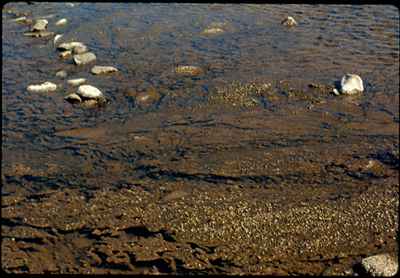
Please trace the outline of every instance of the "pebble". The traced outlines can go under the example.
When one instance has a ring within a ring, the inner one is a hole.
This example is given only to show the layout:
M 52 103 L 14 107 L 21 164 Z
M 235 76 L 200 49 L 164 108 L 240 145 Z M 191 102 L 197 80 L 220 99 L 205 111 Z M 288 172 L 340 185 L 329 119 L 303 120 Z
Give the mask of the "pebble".
M 74 62 L 78 65 L 82 65 L 87 64 L 96 60 L 96 57 L 94 53 L 88 52 L 87 53 L 79 54 L 73 56 Z
M 63 18 L 59 20 L 54 24 L 57 26 L 61 26 L 67 24 L 67 19 Z
M 69 102 L 72 103 L 78 103 L 82 102 L 82 101 L 81 97 L 77 94 L 76 93 L 72 93 L 68 95 L 64 98 L 64 99 Z
M 54 35 L 54 32 L 44 31 L 36 31 L 34 32 L 25 32 L 24 34 L 25 36 L 36 37 L 46 37 Z
M 97 88 L 93 86 L 89 85 L 82 85 L 80 86 L 79 87 L 77 93 L 80 97 L 88 99 L 95 99 L 104 98 L 103 93 Z
M 219 34 L 225 32 L 222 28 L 215 27 L 213 28 L 206 28 L 206 29 L 202 31 L 202 34 L 206 35 L 210 35 Z
M 53 41 L 54 45 L 55 45 L 58 40 L 62 38 L 60 37 L 64 37 L 63 36 L 62 34 L 56 34 Z
M 45 19 L 39 19 L 38 21 L 37 19 L 31 29 L 31 31 L 44 31 L 46 28 L 48 24 L 48 21 Z
M 83 84 L 87 81 L 86 80 L 85 78 L 79 78 L 77 79 L 71 79 L 67 81 L 67 85 L 68 84 L 72 86 L 78 86 Z
M 289 16 L 288 17 L 284 19 L 281 23 L 281 24 L 289 27 L 296 26 L 297 24 L 297 23 L 293 17 Z
M 109 73 L 113 72 L 117 72 L 118 70 L 117 68 L 110 66 L 99 66 L 95 65 L 91 70 L 91 73 L 96 74 L 94 75 Z
M 393 257 L 388 254 L 378 254 L 380 255 L 376 255 L 365 258 L 362 260 L 361 264 L 365 271 L 369 274 L 373 276 L 393 276 L 397 273 L 398 269 L 398 263 Z
M 81 46 L 79 47 L 83 47 L 85 46 L 84 44 L 80 42 L 77 42 L 73 41 L 75 42 L 63 43 L 61 44 L 56 48 L 61 51 L 66 50 L 72 50 L 76 47 Z
M 344 94 L 350 95 L 360 93 L 364 91 L 363 82 L 359 75 L 352 74 L 347 74 L 342 77 L 340 86 L 341 84 L 340 92 L 336 89 L 334 89 L 334 94 L 339 95 L 339 93 Z
M 72 51 L 70 50 L 66 50 L 68 51 L 64 51 L 59 54 L 60 59 L 61 58 L 65 58 L 72 55 Z
M 194 66 L 179 66 L 175 68 L 175 72 L 179 74 L 190 75 L 194 76 L 199 74 L 203 72 L 202 71 L 200 67 Z
M 48 82 L 48 81 L 41 84 L 35 85 L 29 85 L 27 88 L 28 91 L 31 92 L 37 93 L 48 92 L 52 92 L 56 90 L 57 89 L 57 85 L 51 82 Z
M 61 70 L 56 73 L 56 77 L 65 78 L 67 77 L 67 72 L 65 70 Z

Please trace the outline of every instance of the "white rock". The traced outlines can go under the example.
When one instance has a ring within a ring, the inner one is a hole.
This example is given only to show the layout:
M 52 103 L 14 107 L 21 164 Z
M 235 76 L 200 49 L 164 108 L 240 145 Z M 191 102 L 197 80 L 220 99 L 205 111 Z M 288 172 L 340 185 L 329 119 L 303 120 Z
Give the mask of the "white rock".
M 225 32 L 222 28 L 216 27 L 212 27 L 214 28 L 208 28 L 204 30 L 203 30 L 202 34 L 206 35 L 210 35 L 219 34 Z
M 67 19 L 64 18 L 59 20 L 54 24 L 57 26 L 61 26 L 67 24 Z
M 72 93 L 72 94 L 67 95 L 64 99 L 71 103 L 73 103 L 82 102 L 82 101 L 81 97 L 77 94 L 76 93 Z
M 78 54 L 73 56 L 73 58 L 74 62 L 78 65 L 82 65 L 87 64 L 96 60 L 96 55 L 90 52 L 86 52 L 88 53 Z
M 27 88 L 28 91 L 31 92 L 37 93 L 38 91 L 39 93 L 46 92 L 52 92 L 56 90 L 57 89 L 57 85 L 51 82 L 44 82 L 44 83 L 36 85 L 29 85 Z
M 64 43 L 60 44 L 57 48 L 57 49 L 62 51 L 65 50 L 73 50 L 74 48 L 79 46 L 80 47 L 85 47 L 85 45 L 84 44 L 80 42 L 77 42 L 73 41 L 75 42 Z
M 79 78 L 77 79 L 71 79 L 67 81 L 67 85 L 68 84 L 72 86 L 78 86 L 83 84 L 87 81 L 86 80 L 85 78 Z
M 77 94 L 81 97 L 89 99 L 93 99 L 104 98 L 104 97 L 101 91 L 95 87 L 90 85 L 80 85 L 78 89 Z
M 54 45 L 56 44 L 59 39 L 61 39 L 62 36 L 63 38 L 63 35 L 61 34 L 56 34 L 53 41 Z
M 95 65 L 91 70 L 92 73 L 96 75 L 99 74 L 109 73 L 113 72 L 117 72 L 118 70 L 117 68 L 110 66 L 99 66 Z
M 21 16 L 23 17 L 19 17 L 12 20 L 12 21 L 17 22 L 26 22 L 27 21 L 27 17 L 25 16 Z
M 365 271 L 369 274 L 373 276 L 393 276 L 397 273 L 398 269 L 398 263 L 393 257 L 388 254 L 378 254 L 380 255 L 376 255 L 365 258 L 362 260 L 361 264 Z
M 44 31 L 46 28 L 48 24 L 48 21 L 45 19 L 38 19 L 38 21 L 37 19 L 31 29 L 31 31 Z
M 281 23 L 282 24 L 286 26 L 291 27 L 297 25 L 297 23 L 293 17 L 289 16 L 288 17 L 284 19 Z
M 364 91 L 363 82 L 359 75 L 351 74 L 347 74 L 342 77 L 340 90 L 342 94 L 355 94 L 360 93 Z
M 73 49 L 73 53 L 76 54 L 82 54 L 88 51 L 88 49 L 86 45 L 77 45 L 79 46 L 75 46 Z
M 61 70 L 57 72 L 56 71 L 56 76 L 62 78 L 68 77 L 67 76 L 67 72 L 65 70 Z

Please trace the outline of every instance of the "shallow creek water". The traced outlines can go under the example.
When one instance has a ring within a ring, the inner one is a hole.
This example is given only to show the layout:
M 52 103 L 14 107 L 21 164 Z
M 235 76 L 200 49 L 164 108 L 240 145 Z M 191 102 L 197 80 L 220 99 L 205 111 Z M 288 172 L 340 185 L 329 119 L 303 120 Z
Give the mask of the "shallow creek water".
M 345 273 L 363 257 L 382 251 L 393 252 L 398 249 L 394 236 L 398 229 L 399 106 L 399 12 L 394 6 L 376 5 L 320 5 L 85 3 L 9 3 L 2 10 L 2 213 L 3 217 L 2 268 L 8 272 L 141 273 L 198 273 L 327 274 Z M 118 68 L 119 72 L 103 75 L 94 75 L 89 72 L 93 65 L 75 66 L 70 59 L 60 59 L 52 38 L 35 38 L 23 36 L 30 26 L 12 21 L 22 13 L 31 18 L 48 17 L 48 30 L 63 35 L 61 42 L 81 41 L 97 56 L 96 65 L 109 65 Z M 67 85 L 67 79 L 80 77 L 101 90 L 110 102 L 104 107 L 88 109 L 66 102 L 63 97 L 77 89 Z M 363 77 L 365 92 L 355 96 L 336 96 L 331 93 L 333 86 L 345 73 L 354 73 Z M 26 86 L 46 81 L 56 83 L 60 88 L 54 93 L 29 93 Z M 174 68 L 183 65 L 200 67 L 201 73 L 194 76 L 179 75 Z M 293 16 L 299 24 L 291 28 L 279 24 L 288 15 Z M 138 99 L 138 94 L 151 92 L 156 97 L 142 104 Z M 225 31 L 218 34 L 204 34 L 203 30 L 216 25 Z M 66 80 L 55 76 L 59 69 L 68 72 Z M 61 17 L 69 20 L 65 26 L 54 26 Z M 147 246 L 152 251 L 148 254 L 137 246 Z

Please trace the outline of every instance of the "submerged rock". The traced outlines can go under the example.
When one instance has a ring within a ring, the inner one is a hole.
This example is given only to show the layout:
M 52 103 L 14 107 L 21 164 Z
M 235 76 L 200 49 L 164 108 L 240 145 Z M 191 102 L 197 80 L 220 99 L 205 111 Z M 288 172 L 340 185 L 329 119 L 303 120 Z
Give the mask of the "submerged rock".
M 44 31 L 36 31 L 34 32 L 25 32 L 24 34 L 25 36 L 36 37 L 46 37 L 54 35 L 54 32 Z
M 160 94 L 153 88 L 151 88 L 146 91 L 137 93 L 135 97 L 135 104 L 141 107 L 146 107 L 151 105 L 156 102 L 160 99 Z
M 376 255 L 365 258 L 362 260 L 361 264 L 363 268 L 369 275 L 374 276 L 383 276 L 387 277 L 389 276 L 393 276 L 397 273 L 398 269 L 398 263 L 393 257 L 388 254 L 378 254 L 380 255 Z
M 56 75 L 58 77 L 62 78 L 66 78 L 67 76 L 67 72 L 65 70 L 61 70 L 57 72 Z
M 91 69 L 91 73 L 96 74 L 94 75 L 109 73 L 113 72 L 117 72 L 118 70 L 117 68 L 110 66 L 95 66 Z
M 104 98 L 103 93 L 97 88 L 93 86 L 89 85 L 83 85 L 79 86 L 77 93 L 82 99 L 97 99 Z
M 96 55 L 94 53 L 88 52 L 87 53 L 79 54 L 74 55 L 73 58 L 74 62 L 78 65 L 82 65 L 90 63 L 95 61 L 96 59 Z
M 334 94 L 339 95 L 340 93 L 350 95 L 360 93 L 364 91 L 363 82 L 359 75 L 351 74 L 347 74 L 342 77 L 339 90 L 335 89 L 333 90 Z
M 186 66 L 179 66 L 175 68 L 175 72 L 178 74 L 187 75 L 193 76 L 201 74 L 203 72 L 201 68 L 196 66 L 190 66 L 184 65 Z
M 296 26 L 297 24 L 297 23 L 293 17 L 289 16 L 288 17 L 283 20 L 282 20 L 281 24 L 289 27 Z
M 78 86 L 83 84 L 87 81 L 86 80 L 85 78 L 79 78 L 77 79 L 71 79 L 67 81 L 67 85 L 68 84 L 72 86 Z
M 39 19 L 38 21 L 37 19 L 31 29 L 32 32 L 39 31 L 43 31 L 47 28 L 48 22 L 46 19 Z
M 61 26 L 67 24 L 67 19 L 64 18 L 59 20 L 54 24 L 57 26 Z
M 72 93 L 68 95 L 64 98 L 64 99 L 69 102 L 73 104 L 82 102 L 82 101 L 81 97 L 77 94 L 76 93 Z
M 51 82 L 43 82 L 45 83 L 34 85 L 29 85 L 27 88 L 28 91 L 31 92 L 35 92 L 33 93 L 40 92 L 38 93 L 47 92 L 52 92 L 56 90 L 57 89 L 57 85 Z

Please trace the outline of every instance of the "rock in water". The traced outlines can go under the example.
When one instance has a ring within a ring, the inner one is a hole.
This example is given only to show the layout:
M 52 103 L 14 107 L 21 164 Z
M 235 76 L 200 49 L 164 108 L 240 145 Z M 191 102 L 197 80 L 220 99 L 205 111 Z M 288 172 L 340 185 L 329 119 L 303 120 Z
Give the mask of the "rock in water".
M 78 86 L 83 84 L 87 81 L 86 80 L 85 78 L 80 78 L 76 79 L 71 79 L 67 81 L 68 84 L 72 86 Z
M 56 48 L 61 51 L 68 50 L 72 50 L 76 47 L 85 47 L 85 45 L 84 44 L 80 42 L 77 42 L 73 41 L 75 42 L 63 43 L 61 44 Z
M 225 32 L 222 28 L 216 27 L 212 27 L 214 28 L 207 28 L 203 30 L 201 34 L 206 35 L 211 35 L 220 34 Z
M 348 95 L 360 93 L 364 91 L 363 82 L 359 75 L 351 74 L 346 74 L 346 75 L 342 77 L 340 90 L 342 94 L 348 94 Z
M 36 31 L 34 32 L 25 32 L 24 34 L 25 36 L 36 37 L 46 37 L 54 35 L 54 32 L 44 31 Z
M 73 56 L 73 58 L 74 62 L 78 65 L 82 65 L 87 64 L 96 60 L 96 57 L 94 53 L 88 52 L 87 53 L 79 54 Z
M 57 72 L 56 71 L 56 76 L 62 78 L 66 78 L 67 76 L 67 72 L 65 70 L 61 70 Z
M 38 91 L 39 93 L 46 92 L 52 92 L 56 90 L 57 89 L 57 85 L 51 82 L 44 82 L 44 83 L 36 85 L 29 85 L 27 88 L 28 91 L 31 92 L 37 93 Z
M 369 274 L 373 276 L 393 276 L 397 273 L 398 269 L 398 263 L 393 257 L 388 254 L 378 254 L 380 255 L 376 255 L 365 258 L 362 260 L 361 264 L 365 271 Z
M 99 99 L 104 98 L 104 97 L 101 91 L 95 87 L 90 85 L 82 85 L 80 86 L 79 87 L 77 93 L 81 98 L 86 99 Z
M 95 66 L 91 69 L 91 73 L 95 74 L 95 75 L 107 73 L 116 72 L 119 70 L 114 67 L 110 66 Z
M 63 35 L 61 34 L 56 34 L 53 41 L 54 45 L 56 44 L 59 39 L 61 39 L 62 36 L 63 38 Z
M 184 65 L 186 66 L 179 66 L 175 68 L 175 72 L 178 74 L 187 75 L 193 76 L 198 75 L 202 73 L 202 69 L 200 67 L 194 66 L 188 66 Z
M 284 19 L 281 23 L 281 24 L 289 27 L 296 26 L 297 24 L 297 23 L 293 17 L 289 16 L 288 17 Z
M 69 102 L 73 104 L 75 103 L 79 103 L 83 101 L 82 100 L 81 97 L 77 94 L 76 93 L 72 93 L 72 94 L 67 95 L 64 99 Z
M 39 31 L 44 31 L 46 28 L 48 24 L 48 21 L 45 19 L 39 19 L 38 21 L 37 19 L 31 29 L 32 32 Z
M 67 19 L 64 18 L 59 20 L 54 24 L 57 26 L 61 26 L 66 24 L 67 23 Z
M 88 51 L 88 49 L 86 45 L 77 45 L 79 46 L 75 46 L 73 49 L 73 53 L 76 54 L 82 54 Z
M 60 59 L 61 58 L 65 58 L 68 57 L 72 55 L 72 51 L 70 50 L 66 50 L 68 51 L 64 51 L 59 54 Z

